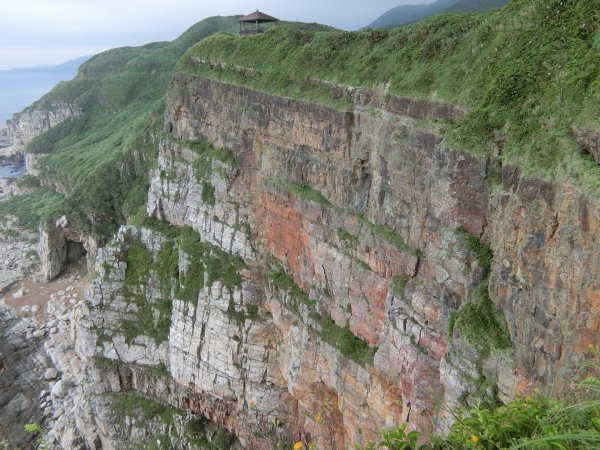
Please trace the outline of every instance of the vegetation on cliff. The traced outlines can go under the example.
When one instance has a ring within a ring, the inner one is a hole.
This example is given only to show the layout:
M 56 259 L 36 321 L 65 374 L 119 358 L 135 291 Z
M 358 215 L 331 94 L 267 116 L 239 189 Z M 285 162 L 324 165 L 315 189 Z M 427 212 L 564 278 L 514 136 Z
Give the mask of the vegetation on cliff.
M 393 430 L 383 430 L 381 442 L 367 446 L 366 450 L 385 448 L 392 450 L 452 450 L 475 449 L 584 449 L 600 448 L 600 400 L 597 400 L 600 389 L 600 380 L 591 377 L 580 383 L 580 389 L 589 391 L 586 395 L 592 398 L 584 401 L 557 401 L 541 394 L 522 397 L 494 409 L 479 407 L 468 409 L 459 409 L 448 413 L 455 421 L 446 437 L 434 436 L 428 438 L 427 443 L 423 443 L 424 437 L 417 431 L 408 432 L 406 425 Z
M 573 127 L 593 128 L 600 113 L 597 88 L 600 81 L 597 1 L 514 0 L 509 7 L 487 16 L 441 16 L 400 30 L 351 33 L 311 31 L 283 27 L 246 39 L 220 33 L 190 50 L 178 65 L 179 69 L 298 99 L 310 99 L 346 108 L 345 100 L 332 99 L 327 84 L 315 83 L 314 78 L 339 83 L 365 86 L 378 92 L 446 100 L 464 105 L 469 112 L 463 118 L 443 124 L 450 131 L 447 143 L 483 153 L 494 151 L 492 141 L 501 142 L 502 161 L 520 164 L 526 175 L 552 178 L 568 177 L 593 192 L 600 193 L 599 169 L 587 154 L 583 154 L 570 134 Z M 13 199 L 0 208 L 15 208 L 28 225 L 66 212 L 76 228 L 103 237 L 111 233 L 118 224 L 144 213 L 149 169 L 153 164 L 162 125 L 163 93 L 177 57 L 194 39 L 180 43 L 156 43 L 136 49 L 118 49 L 93 58 L 70 85 L 61 85 L 40 103 L 41 107 L 65 101 L 83 109 L 84 116 L 67 121 L 31 143 L 30 152 L 44 154 L 43 182 L 67 194 L 61 195 L 46 187 L 31 195 Z M 122 323 L 127 343 L 145 333 L 159 344 L 168 338 L 172 297 L 196 303 L 201 289 L 219 280 L 230 291 L 241 287 L 244 260 L 203 241 L 196 231 L 165 226 L 167 239 L 155 257 L 142 242 L 134 242 L 126 255 L 127 269 L 123 293 L 137 313 Z M 439 441 L 440 448 L 522 446 L 533 440 L 559 437 L 576 446 L 588 432 L 598 433 L 598 404 L 575 410 L 578 415 L 560 416 L 564 406 L 541 396 L 532 399 L 521 399 L 494 410 L 479 408 L 468 410 L 469 419 L 457 414 L 458 421 L 447 440 Z M 340 326 L 275 263 L 269 273 L 270 288 L 280 295 L 290 313 L 310 324 L 311 330 L 345 357 L 363 365 L 372 364 L 376 350 L 351 331 L 347 322 Z M 510 346 L 506 326 L 489 298 L 486 278 L 466 305 L 459 311 L 451 325 L 481 354 Z M 204 203 L 215 204 L 215 188 L 210 183 L 207 171 L 218 170 L 221 163 L 233 168 L 237 162 L 228 150 L 186 143 L 198 156 L 192 168 Z M 393 229 L 358 218 L 369 231 L 401 250 L 417 255 Z M 289 190 L 302 200 L 329 206 L 328 199 L 306 183 L 288 183 Z M 492 253 L 473 236 L 461 233 L 480 266 L 489 273 Z M 159 276 L 161 298 L 156 303 L 158 314 L 151 314 L 145 289 L 152 274 Z M 255 304 L 238 311 L 232 301 L 226 313 L 239 324 L 258 313 Z M 399 449 L 406 439 L 415 444 L 419 436 L 399 430 L 387 446 Z M 346 247 L 356 246 L 359 237 L 340 227 L 336 232 Z M 395 294 L 403 295 L 409 280 L 398 274 L 393 280 Z M 186 269 L 179 267 L 180 259 L 188 262 Z
M 372 365 L 377 348 L 369 346 L 366 341 L 351 332 L 347 322 L 343 327 L 336 324 L 328 313 L 319 310 L 316 300 L 311 299 L 294 281 L 291 277 L 278 262 L 272 261 L 269 275 L 269 279 L 280 295 L 287 295 L 287 300 L 281 303 L 301 320 L 310 319 L 310 329 L 314 332 L 324 341 L 338 350 L 341 355 L 352 360 L 361 365 L 370 364 Z
M 581 149 L 573 137 L 573 128 L 597 129 L 597 121 L 600 116 L 600 37 L 599 31 L 600 0 L 514 0 L 502 9 L 486 14 L 457 15 L 443 14 L 415 24 L 391 30 L 367 30 L 359 32 L 309 32 L 276 28 L 260 36 L 244 39 L 219 33 L 188 50 L 177 69 L 297 99 L 310 99 L 344 107 L 341 100 L 332 100 L 325 84 L 315 84 L 314 79 L 373 89 L 377 92 L 452 102 L 464 106 L 468 112 L 465 117 L 443 124 L 450 131 L 447 144 L 482 153 L 495 151 L 493 141 L 500 142 L 502 162 L 520 165 L 525 176 L 572 181 L 595 195 L 600 195 L 600 169 L 591 156 Z

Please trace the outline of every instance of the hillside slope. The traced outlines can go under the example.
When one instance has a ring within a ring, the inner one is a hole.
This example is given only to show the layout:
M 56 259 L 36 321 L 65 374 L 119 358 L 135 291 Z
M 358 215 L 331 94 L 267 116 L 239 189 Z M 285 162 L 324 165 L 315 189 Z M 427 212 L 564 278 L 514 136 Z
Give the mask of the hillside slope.
M 494 8 L 498 8 L 505 5 L 509 0 L 437 0 L 431 3 L 419 5 L 400 5 L 385 12 L 368 26 L 368 28 L 388 28 L 403 25 L 421 20 L 436 14 L 447 12 L 455 13 L 478 12 L 484 12 Z
M 118 224 L 135 214 L 145 203 L 148 166 L 154 162 L 164 108 L 163 97 L 175 63 L 190 46 L 218 31 L 235 31 L 237 24 L 236 17 L 213 17 L 196 24 L 172 42 L 157 42 L 138 47 L 127 47 L 111 50 L 95 56 L 82 65 L 75 79 L 62 83 L 24 111 L 53 111 L 59 105 L 66 105 L 79 112 L 76 117 L 66 120 L 32 141 L 27 149 L 41 174 L 42 182 L 46 187 L 30 195 L 16 197 L 0 206 L 0 211 L 11 211 L 17 213 L 28 227 L 37 228 L 38 221 L 52 219 L 58 214 L 66 214 L 78 231 L 103 239 L 112 233 Z

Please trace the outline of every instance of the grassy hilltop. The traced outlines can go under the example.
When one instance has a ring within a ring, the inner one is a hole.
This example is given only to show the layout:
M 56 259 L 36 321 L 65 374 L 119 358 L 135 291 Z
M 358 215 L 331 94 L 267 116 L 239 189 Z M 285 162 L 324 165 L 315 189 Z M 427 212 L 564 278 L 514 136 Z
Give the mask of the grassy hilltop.
M 178 64 L 179 69 L 209 77 L 247 85 L 261 90 L 295 98 L 331 102 L 325 89 L 316 87 L 307 79 L 315 78 L 387 91 L 398 95 L 446 101 L 466 107 L 470 113 L 460 121 L 444 124 L 448 130 L 447 144 L 480 153 L 490 152 L 493 138 L 504 137 L 503 162 L 520 164 L 526 176 L 570 181 L 592 195 L 600 195 L 600 170 L 591 157 L 580 150 L 572 137 L 572 127 L 597 130 L 600 117 L 600 0 L 514 0 L 506 6 L 490 13 L 461 15 L 442 14 L 414 24 L 390 30 L 367 30 L 360 32 L 306 32 L 278 29 L 251 39 L 241 39 L 219 33 L 190 49 Z M 229 63 L 223 70 L 195 64 L 193 57 Z M 235 70 L 234 64 L 255 69 L 250 72 Z
M 27 109 L 39 110 L 52 109 L 52 104 L 69 103 L 84 111 L 81 117 L 69 119 L 33 140 L 28 146 L 27 152 L 43 154 L 41 179 L 43 187 L 32 194 L 13 198 L 7 202 L 0 203 L 0 216 L 9 213 L 18 215 L 25 226 L 36 230 L 39 223 L 65 213 L 75 227 L 102 239 L 111 235 L 117 227 L 135 216 L 144 214 L 149 184 L 149 168 L 156 164 L 159 139 L 163 124 L 165 93 L 176 63 L 186 50 L 203 39 L 218 32 L 238 34 L 238 16 L 226 17 L 211 17 L 196 24 L 172 42 L 157 42 L 138 47 L 122 47 L 98 54 L 82 65 L 75 79 L 62 83 Z M 316 24 L 280 22 L 277 27 L 293 30 L 332 30 L 332 28 Z M 20 183 L 35 185 L 40 182 L 27 175 Z

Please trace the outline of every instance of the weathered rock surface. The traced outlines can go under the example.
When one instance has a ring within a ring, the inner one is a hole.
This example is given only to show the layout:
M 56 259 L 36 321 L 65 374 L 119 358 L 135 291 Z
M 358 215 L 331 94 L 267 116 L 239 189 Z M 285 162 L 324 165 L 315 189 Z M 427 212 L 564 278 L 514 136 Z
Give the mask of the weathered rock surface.
M 47 224 L 41 229 L 38 250 L 42 267 L 42 273 L 46 280 L 51 280 L 55 278 L 59 275 L 67 268 L 68 264 L 88 255 L 92 258 L 97 250 L 97 244 L 91 236 L 84 235 L 71 227 L 64 215 L 53 223 Z
M 20 448 L 33 448 L 34 442 L 34 436 L 22 429 L 25 423 L 39 423 L 42 419 L 42 414 L 39 408 L 40 404 L 38 397 L 40 382 L 43 378 L 46 360 L 41 341 L 27 339 L 27 335 L 36 325 L 33 319 L 27 318 L 23 319 L 16 317 L 13 310 L 5 304 L 3 298 L 0 298 L 0 440 L 7 439 L 10 444 Z
M 67 104 L 56 104 L 49 110 L 45 110 L 27 109 L 20 113 L 14 114 L 10 120 L 7 120 L 0 132 L 0 158 L 10 158 L 20 154 L 24 154 L 26 145 L 34 138 L 67 119 L 72 117 L 76 117 L 82 114 L 81 110 Z
M 32 243 L 36 236 L 30 233 L 20 230 L 16 219 L 9 218 L 5 222 L 0 224 L 0 294 L 8 288 L 28 275 L 34 272 L 38 261 L 35 244 Z
M 422 431 L 445 430 L 448 424 L 438 411 L 486 397 L 507 400 L 536 386 L 560 396 L 580 374 L 581 352 L 590 344 L 599 344 L 600 264 L 598 250 L 599 205 L 569 186 L 522 179 L 517 168 L 503 167 L 501 186 L 495 185 L 496 160 L 443 147 L 443 130 L 427 128 L 422 119 L 458 114 L 453 108 L 406 100 L 356 103 L 347 111 L 276 97 L 243 88 L 180 73 L 175 75 L 167 98 L 166 131 L 148 198 L 148 214 L 172 226 L 121 229 L 109 246 L 98 250 L 95 278 L 77 312 L 68 341 L 64 332 L 50 334 L 51 342 L 69 341 L 56 354 L 72 354 L 79 372 L 53 357 L 56 366 L 71 383 L 51 434 L 65 448 L 76 448 L 72 442 L 105 448 L 120 448 L 166 436 L 176 448 L 187 448 L 191 441 L 185 425 L 204 417 L 236 434 L 246 448 L 268 448 L 280 440 L 288 444 L 300 438 L 321 448 L 352 448 L 375 438 L 379 429 L 405 422 Z M 139 407 L 144 402 L 175 408 L 165 419 L 139 420 Z M 488 317 L 464 325 L 463 313 L 483 301 L 493 302 Z M 170 241 L 184 226 L 194 230 L 201 242 Z M 193 250 L 220 261 L 193 266 Z M 194 299 L 184 295 L 192 273 L 199 286 Z M 131 261 L 132 248 L 143 257 L 145 272 Z M 490 263 L 480 259 L 486 243 L 494 253 Z M 204 140 L 223 150 L 201 147 Z

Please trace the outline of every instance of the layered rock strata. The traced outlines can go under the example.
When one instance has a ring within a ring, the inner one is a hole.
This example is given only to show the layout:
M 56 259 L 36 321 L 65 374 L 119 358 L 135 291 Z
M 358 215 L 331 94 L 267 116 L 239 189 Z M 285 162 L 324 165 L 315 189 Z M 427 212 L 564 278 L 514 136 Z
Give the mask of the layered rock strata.
M 176 425 L 203 416 L 235 434 L 246 448 L 263 448 L 300 439 L 323 448 L 351 448 L 375 438 L 379 429 L 405 422 L 422 431 L 447 428 L 442 411 L 461 403 L 506 400 L 538 386 L 560 396 L 580 374 L 583 349 L 598 342 L 599 273 L 597 204 L 570 186 L 522 179 L 516 167 L 500 167 L 498 160 L 445 147 L 442 128 L 430 126 L 455 110 L 416 102 L 403 109 L 355 104 L 344 110 L 274 96 L 178 72 L 167 96 L 166 137 L 160 144 L 159 163 L 149 191 L 148 215 L 158 220 L 141 229 L 123 228 L 113 242 L 97 253 L 96 277 L 76 323 L 75 350 L 84 363 L 91 401 L 72 416 L 88 442 L 112 448 L 165 436 L 184 448 L 192 438 Z M 176 417 L 145 428 L 134 422 L 117 423 L 105 409 L 116 394 L 177 408 Z M 150 263 L 145 271 L 139 268 L 139 259 Z

